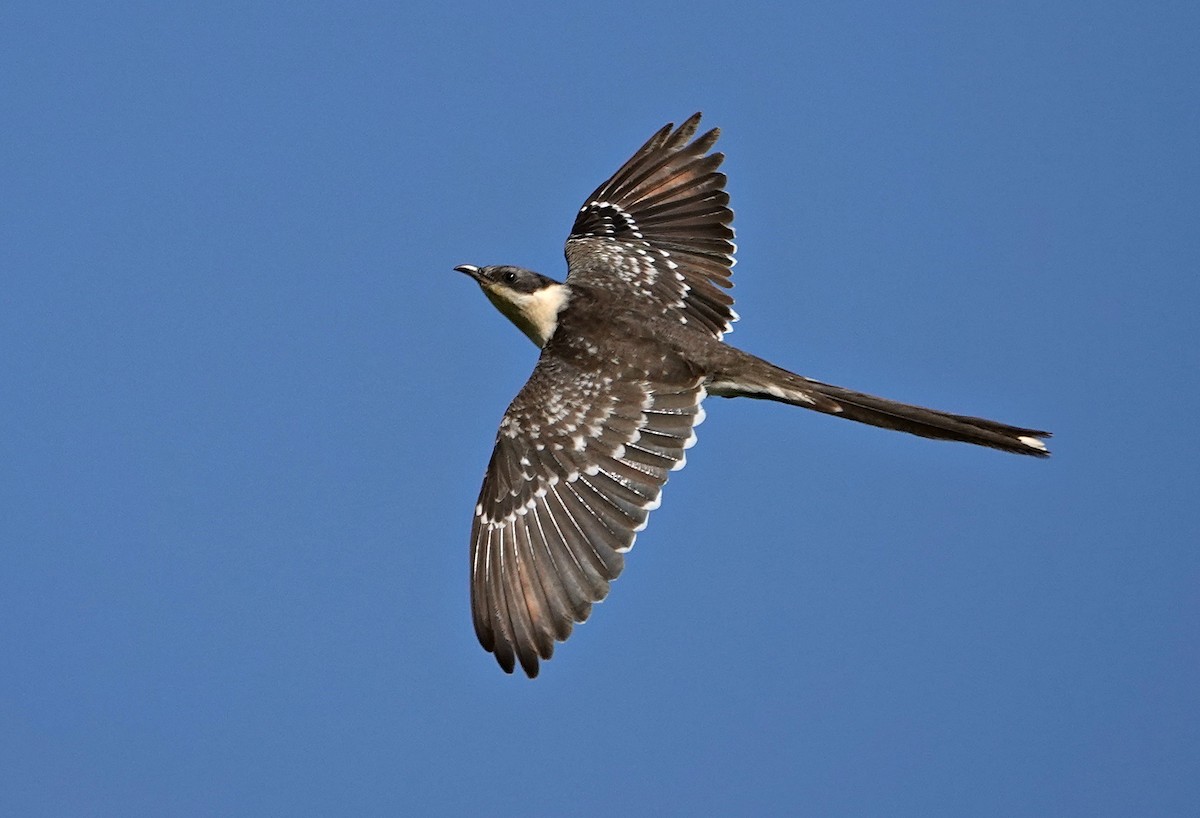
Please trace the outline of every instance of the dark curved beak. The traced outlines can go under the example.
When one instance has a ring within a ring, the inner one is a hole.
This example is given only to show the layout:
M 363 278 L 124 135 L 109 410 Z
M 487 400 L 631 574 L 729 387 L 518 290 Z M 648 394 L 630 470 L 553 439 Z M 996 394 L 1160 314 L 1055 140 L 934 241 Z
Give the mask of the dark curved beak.
M 468 275 L 478 282 L 480 281 L 480 271 L 477 266 L 468 264 L 462 264 L 453 268 L 454 270 Z

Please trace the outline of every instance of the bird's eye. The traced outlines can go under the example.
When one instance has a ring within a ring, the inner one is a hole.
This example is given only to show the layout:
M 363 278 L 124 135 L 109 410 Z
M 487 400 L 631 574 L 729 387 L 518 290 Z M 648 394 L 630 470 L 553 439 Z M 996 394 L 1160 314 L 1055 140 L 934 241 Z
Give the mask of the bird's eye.
M 515 272 L 511 271 L 506 271 L 503 275 L 503 279 L 505 282 L 510 284 L 515 283 L 517 277 Z

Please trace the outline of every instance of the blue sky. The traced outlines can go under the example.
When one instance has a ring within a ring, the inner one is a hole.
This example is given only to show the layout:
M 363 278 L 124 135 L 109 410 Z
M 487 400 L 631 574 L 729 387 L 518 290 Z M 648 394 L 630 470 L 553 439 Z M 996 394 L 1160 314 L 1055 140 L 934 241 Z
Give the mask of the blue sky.
M 0 278 L 0 814 L 33 816 L 441 814 L 1194 815 L 1200 808 L 1200 569 L 1197 448 L 1200 165 L 1199 14 L 1192 4 L 721 4 L 648 5 L 342 4 L 19 4 L 6 10 L 0 32 Z M 901 436 L 759 401 L 707 402 L 708 421 L 610 595 L 534 681 L 504 675 L 475 642 L 467 608 L 467 538 L 472 507 L 500 415 L 534 363 L 536 351 L 451 267 L 461 263 L 519 263 L 561 277 L 563 240 L 581 200 L 656 128 L 698 110 L 722 129 L 739 243 L 737 344 L 804 374 L 891 397 L 1055 431 L 1050 462 Z

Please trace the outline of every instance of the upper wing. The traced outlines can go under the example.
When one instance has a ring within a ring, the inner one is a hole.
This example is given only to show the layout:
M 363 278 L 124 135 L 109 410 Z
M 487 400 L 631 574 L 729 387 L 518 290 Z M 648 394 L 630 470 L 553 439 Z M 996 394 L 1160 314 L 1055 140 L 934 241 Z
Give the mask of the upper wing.
M 720 338 L 737 318 L 731 307 L 734 299 L 723 290 L 733 286 L 730 280 L 735 250 L 725 175 L 717 171 L 725 155 L 710 152 L 720 133 L 715 128 L 690 143 L 702 116 L 697 112 L 673 132 L 670 124 L 661 129 L 588 199 L 579 212 L 565 247 L 570 282 L 609 288 L 627 288 L 631 297 L 650 299 L 667 312 Z
M 693 426 L 703 419 L 702 401 L 706 392 L 698 379 L 677 386 L 654 381 L 641 372 L 619 373 L 625 377 L 600 377 L 558 357 L 542 356 L 531 377 L 505 413 L 475 511 L 472 534 L 472 610 L 476 633 L 484 648 L 493 652 L 505 672 L 512 672 L 515 658 L 530 677 L 537 676 L 539 660 L 551 657 L 555 641 L 566 640 L 575 623 L 587 619 L 593 603 L 606 597 L 610 583 L 623 569 L 623 556 L 657 504 L 669 472 L 684 465 L 684 450 L 694 442 Z

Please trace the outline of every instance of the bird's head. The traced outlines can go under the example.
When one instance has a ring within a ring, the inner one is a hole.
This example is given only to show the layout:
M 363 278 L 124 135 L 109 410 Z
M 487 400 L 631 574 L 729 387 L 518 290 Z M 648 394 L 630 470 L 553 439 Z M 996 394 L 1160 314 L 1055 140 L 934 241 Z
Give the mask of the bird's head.
M 559 313 L 567 303 L 568 290 L 565 285 L 541 274 L 517 266 L 501 265 L 479 267 L 463 263 L 453 269 L 474 279 L 494 306 L 511 321 L 539 347 L 545 346 L 556 327 Z

